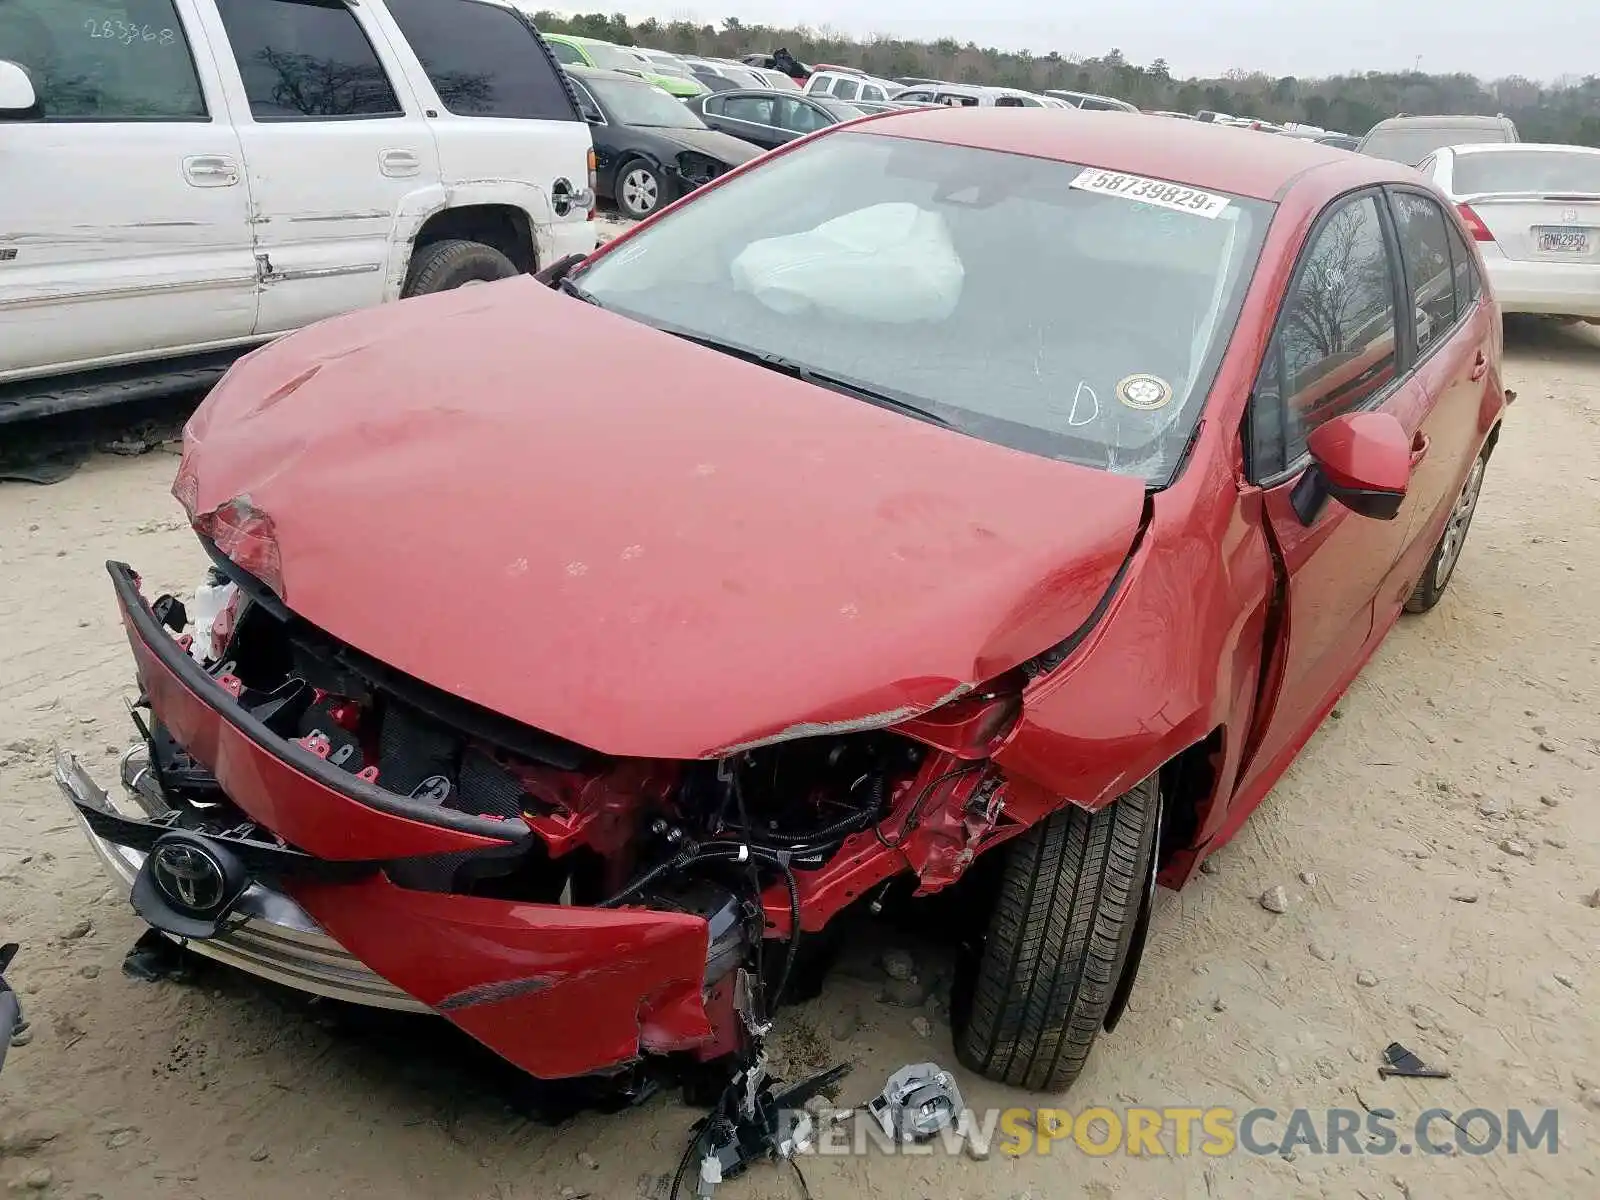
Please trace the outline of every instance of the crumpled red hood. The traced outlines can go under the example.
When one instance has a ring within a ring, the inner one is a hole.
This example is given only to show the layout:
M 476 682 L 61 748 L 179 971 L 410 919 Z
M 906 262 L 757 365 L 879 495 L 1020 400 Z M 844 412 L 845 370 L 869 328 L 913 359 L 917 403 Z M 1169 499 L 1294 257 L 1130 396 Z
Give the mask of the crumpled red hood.
M 825 723 L 909 717 L 1069 636 L 1088 617 L 1126 555 L 1142 517 L 1142 482 L 1012 451 L 908 418 L 685 342 L 521 278 L 354 314 L 296 333 L 241 360 L 189 422 L 185 455 L 200 514 L 244 495 L 274 526 L 286 602 L 307 620 L 391 666 L 525 723 L 610 754 L 690 758 Z

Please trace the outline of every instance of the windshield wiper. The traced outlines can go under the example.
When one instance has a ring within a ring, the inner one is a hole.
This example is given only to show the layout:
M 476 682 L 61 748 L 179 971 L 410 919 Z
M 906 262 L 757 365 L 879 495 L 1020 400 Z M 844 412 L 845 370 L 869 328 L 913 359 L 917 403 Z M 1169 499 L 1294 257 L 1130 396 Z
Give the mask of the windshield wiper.
M 583 288 L 569 277 L 562 277 L 557 285 L 562 292 L 589 304 L 599 307 L 604 307 L 594 295 Z
M 850 379 L 819 371 L 802 362 L 707 336 L 664 325 L 657 325 L 662 331 L 690 342 L 842 394 L 946 428 L 959 428 L 947 418 L 897 393 L 886 392 Z
M 896 393 L 875 389 L 845 378 L 817 371 L 803 364 L 775 356 L 769 365 L 776 369 L 788 371 L 804 381 L 849 395 L 869 403 L 949 429 L 958 427 L 949 419 Z

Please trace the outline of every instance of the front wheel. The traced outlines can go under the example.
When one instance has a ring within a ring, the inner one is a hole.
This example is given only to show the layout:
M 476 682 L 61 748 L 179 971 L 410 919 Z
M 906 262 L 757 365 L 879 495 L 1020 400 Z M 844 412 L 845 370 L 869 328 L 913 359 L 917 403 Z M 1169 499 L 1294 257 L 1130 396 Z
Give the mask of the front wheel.
M 983 947 L 967 969 L 974 977 L 958 983 L 958 993 L 969 997 L 954 1016 L 956 1053 L 963 1063 L 987 1078 L 1036 1091 L 1062 1092 L 1080 1075 L 1094 1040 L 1125 994 L 1148 904 L 1160 823 L 1159 780 L 1153 776 L 1095 814 L 1071 807 L 1056 812 L 1010 844 Z
M 1413 591 L 1404 606 L 1406 612 L 1417 614 L 1427 612 L 1438 604 L 1456 568 L 1478 502 L 1488 457 L 1487 449 L 1475 461 L 1447 521 L 1445 528 Z

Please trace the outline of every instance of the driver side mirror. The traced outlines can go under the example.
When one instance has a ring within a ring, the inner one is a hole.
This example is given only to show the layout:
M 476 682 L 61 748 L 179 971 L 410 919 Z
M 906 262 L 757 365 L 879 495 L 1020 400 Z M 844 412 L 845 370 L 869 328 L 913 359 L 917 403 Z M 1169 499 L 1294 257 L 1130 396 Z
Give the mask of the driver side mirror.
M 0 119 L 28 117 L 37 114 L 38 98 L 28 73 L 19 65 L 11 61 L 0 59 Z
M 1294 487 L 1290 500 L 1303 525 L 1311 525 L 1326 499 L 1331 498 L 1358 515 L 1384 521 L 1396 518 L 1407 491 L 1412 464 L 1411 443 L 1399 421 L 1389 412 L 1371 411 L 1341 414 L 1316 427 L 1306 440 L 1312 464 Z

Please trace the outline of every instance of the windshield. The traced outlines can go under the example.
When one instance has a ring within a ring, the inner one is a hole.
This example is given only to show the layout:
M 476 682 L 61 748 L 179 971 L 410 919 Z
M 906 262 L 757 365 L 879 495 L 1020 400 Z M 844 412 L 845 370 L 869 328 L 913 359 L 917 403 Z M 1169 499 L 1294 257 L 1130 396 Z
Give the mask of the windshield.
M 632 53 L 617 45 L 603 42 L 587 42 L 582 45 L 593 64 L 599 68 L 637 73 L 645 69 L 645 65 Z
M 767 87 L 764 80 L 754 72 L 723 64 L 711 64 L 711 69 L 716 73 L 728 79 L 739 87 L 747 89 Z
M 852 103 L 846 103 L 824 96 L 817 96 L 812 99 L 822 108 L 831 114 L 840 122 L 850 120 L 863 115 L 867 110 Z
M 1457 196 L 1491 193 L 1577 194 L 1600 195 L 1600 153 L 1572 150 L 1513 150 L 1459 154 L 1455 158 L 1452 187 Z
M 917 407 L 960 431 L 1021 450 L 1165 483 L 1181 457 L 1236 319 L 1273 206 L 1043 159 L 882 135 L 847 132 L 828 135 L 696 197 L 572 277 L 596 303 L 652 325 L 783 359 Z
M 1465 127 L 1440 124 L 1406 128 L 1400 127 L 1373 131 L 1361 146 L 1362 152 L 1368 155 L 1413 166 L 1444 146 L 1485 143 L 1505 143 L 1508 139 L 1502 130 L 1492 126 L 1476 125 Z
M 653 84 L 643 80 L 622 80 L 590 77 L 584 80 L 614 122 L 623 125 L 672 128 L 705 128 L 703 121 L 683 104 Z
M 546 37 L 547 42 L 556 60 L 564 65 L 587 65 L 580 51 L 571 44 Z
M 648 66 L 654 73 L 675 78 L 692 79 L 693 75 L 686 65 L 667 55 L 644 51 L 643 56 L 648 62 Z

